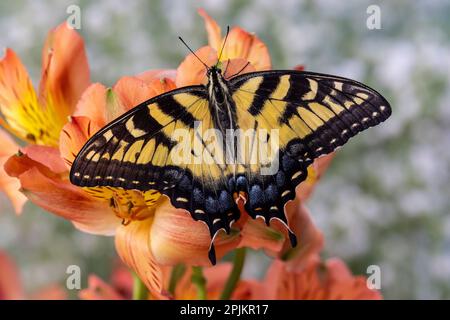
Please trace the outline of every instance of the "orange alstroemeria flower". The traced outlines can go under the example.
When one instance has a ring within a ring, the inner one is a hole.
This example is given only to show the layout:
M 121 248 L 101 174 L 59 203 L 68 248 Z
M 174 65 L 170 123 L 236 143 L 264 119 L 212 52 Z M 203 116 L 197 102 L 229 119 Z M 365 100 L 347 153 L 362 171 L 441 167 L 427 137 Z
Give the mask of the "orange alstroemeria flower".
M 342 260 L 334 257 L 323 262 L 319 256 L 323 246 L 323 236 L 310 221 L 309 214 L 303 209 L 297 222 L 304 221 L 301 234 L 305 238 L 297 250 L 292 250 L 282 259 L 277 259 L 273 261 L 262 281 L 250 280 L 240 280 L 231 298 L 249 300 L 378 300 L 383 298 L 378 290 L 370 289 L 367 284 L 367 279 L 363 276 L 354 276 Z
M 276 259 L 269 268 L 264 279 L 260 281 L 240 279 L 230 298 L 242 300 L 270 300 L 279 299 L 302 300 L 354 300 L 358 299 L 369 300 L 383 299 L 380 292 L 368 288 L 365 276 L 353 276 L 348 268 L 341 260 L 334 258 L 322 262 L 319 255 L 323 244 L 322 234 L 318 231 L 310 221 L 304 227 L 305 240 L 300 243 L 297 255 L 293 259 L 285 260 Z M 80 298 L 85 299 L 130 299 L 131 295 L 132 279 L 131 274 L 124 270 L 118 273 L 119 269 L 115 270 L 110 285 L 94 275 L 90 275 L 88 288 L 80 292 Z M 206 299 L 219 299 L 230 274 L 232 267 L 231 263 L 221 263 L 215 266 L 206 268 L 202 272 L 206 282 Z M 172 299 L 191 300 L 198 298 L 198 289 L 192 281 L 192 268 L 188 268 L 178 280 L 173 290 Z M 169 276 L 173 268 L 165 267 L 162 272 L 166 273 L 164 287 L 165 292 L 169 290 Z M 310 219 L 307 211 L 302 207 L 299 220 Z M 148 299 L 160 298 L 150 295 Z
M 115 235 L 116 248 L 122 260 L 137 273 L 149 289 L 153 298 L 165 298 L 170 296 L 164 285 L 168 275 L 166 267 L 180 263 L 191 265 L 209 265 L 208 252 L 210 245 L 210 235 L 206 226 L 199 221 L 194 221 L 187 211 L 174 208 L 166 196 L 159 198 L 155 205 L 148 206 L 146 201 L 151 195 L 133 190 L 126 191 L 112 188 L 92 188 L 88 190 L 71 185 L 68 178 L 70 166 L 76 155 L 89 138 L 109 122 L 133 107 L 152 97 L 180 86 L 203 83 L 206 69 L 191 53 L 180 65 L 177 70 L 154 70 L 132 77 L 123 77 L 110 90 L 100 84 L 93 84 L 86 89 L 67 123 L 63 126 L 59 139 L 59 150 L 46 146 L 29 146 L 21 149 L 21 153 L 10 158 L 4 167 L 7 173 L 20 180 L 22 191 L 31 201 L 47 210 L 72 221 L 77 228 L 89 233 L 109 235 Z M 297 200 L 286 205 L 286 213 L 294 231 L 298 232 L 300 244 L 295 250 L 290 248 L 285 227 L 275 221 L 269 228 L 261 220 L 252 220 L 243 212 L 240 220 L 233 226 L 230 235 L 221 232 L 215 240 L 216 253 L 219 258 L 229 251 L 239 246 L 247 246 L 255 249 L 264 248 L 268 253 L 282 257 L 297 257 L 305 254 L 304 244 L 314 248 L 322 245 L 321 234 L 313 225 L 304 207 Z M 230 31 L 221 62 L 228 65 L 227 74 L 232 75 L 237 72 L 245 72 L 270 68 L 270 58 L 266 47 L 257 37 L 239 28 L 234 28 Z M 209 66 L 217 63 L 220 32 L 215 22 L 200 10 L 205 19 L 211 45 L 200 49 L 196 52 Z M 304 186 L 297 189 L 300 198 L 305 199 L 309 190 L 325 168 L 322 162 L 328 162 L 331 156 L 327 156 L 310 166 L 311 177 Z
M 42 52 L 42 68 L 41 79 L 38 92 L 34 90 L 28 74 L 17 55 L 11 49 L 7 49 L 4 57 L 0 62 L 0 109 L 2 116 L 0 123 L 18 137 L 31 143 L 56 147 L 59 143 L 59 135 L 62 128 L 67 121 L 67 117 L 71 115 L 80 96 L 89 84 L 89 68 L 82 38 L 64 22 L 49 33 Z
M 280 300 L 378 300 L 383 298 L 378 290 L 368 289 L 365 276 L 353 276 L 347 266 L 340 259 L 334 258 L 321 262 L 318 258 L 310 260 L 299 269 L 294 268 L 287 263 L 279 260 L 274 261 L 268 271 L 263 281 L 246 281 L 241 285 L 239 295 L 246 299 L 267 300 L 271 300 L 275 299 Z
M 38 91 L 34 90 L 27 71 L 14 51 L 10 49 L 6 49 L 4 56 L 0 61 L 0 125 L 19 138 L 30 143 L 55 147 L 59 145 L 59 134 L 67 119 L 72 113 L 79 98 L 89 84 L 89 70 L 83 41 L 80 36 L 65 23 L 63 23 L 49 33 L 42 52 L 42 73 Z M 17 195 L 18 189 L 9 179 L 4 178 L 3 169 L 0 170 L 0 188 L 6 192 L 13 202 L 16 212 L 20 212 L 24 200 L 23 196 Z M 18 152 L 18 147 L 2 132 L 0 138 L 5 146 L 1 152 L 0 159 Z M 1 168 L 5 160 L 0 160 Z
M 60 150 L 50 147 L 33 145 L 22 148 L 20 153 L 10 158 L 4 166 L 8 174 L 19 179 L 23 193 L 34 203 L 49 211 L 72 221 L 77 228 L 89 233 L 109 235 L 115 234 L 117 251 L 123 260 L 136 271 L 149 288 L 154 296 L 158 297 L 163 291 L 164 274 L 162 265 L 181 262 L 192 264 L 209 264 L 207 252 L 210 244 L 209 232 L 204 224 L 194 221 L 186 211 L 173 208 L 166 197 L 162 197 L 156 206 L 147 207 L 145 203 L 145 194 L 137 191 L 112 191 L 108 189 L 99 192 L 84 190 L 71 184 L 68 178 L 71 161 L 90 136 L 113 119 L 141 102 L 154 96 L 175 88 L 174 81 L 168 78 L 152 78 L 168 72 L 121 78 L 111 90 L 100 84 L 92 84 L 82 96 L 74 114 L 63 128 L 60 139 Z M 220 235 L 215 242 L 219 258 L 238 244 L 239 238 L 236 233 L 228 236 Z M 126 225 L 122 224 L 125 218 L 131 217 L 128 201 L 124 202 L 130 196 L 134 204 L 133 212 L 137 212 L 135 220 Z M 116 206 L 111 206 L 111 198 L 117 199 Z
M 30 295 L 26 295 L 22 283 L 19 271 L 15 263 L 5 252 L 0 250 L 0 300 L 21 300 L 25 299 L 34 300 L 59 300 L 66 299 L 67 296 L 64 290 L 56 285 L 51 285 L 36 292 Z

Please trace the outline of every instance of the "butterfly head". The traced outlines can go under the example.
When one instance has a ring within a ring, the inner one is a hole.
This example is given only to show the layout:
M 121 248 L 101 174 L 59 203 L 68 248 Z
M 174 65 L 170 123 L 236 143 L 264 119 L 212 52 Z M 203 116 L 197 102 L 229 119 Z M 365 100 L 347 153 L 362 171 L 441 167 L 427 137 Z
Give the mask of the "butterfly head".
M 218 74 L 222 74 L 222 70 L 220 66 L 218 65 L 213 65 L 207 69 L 207 76 L 209 80 L 211 76 L 216 76 Z

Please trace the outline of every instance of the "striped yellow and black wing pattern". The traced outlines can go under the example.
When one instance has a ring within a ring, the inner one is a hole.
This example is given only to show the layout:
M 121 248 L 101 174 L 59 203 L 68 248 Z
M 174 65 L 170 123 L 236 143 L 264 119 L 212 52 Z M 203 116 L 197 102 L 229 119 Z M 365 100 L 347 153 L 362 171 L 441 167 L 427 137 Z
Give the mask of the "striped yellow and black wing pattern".
M 238 194 L 244 194 L 246 198 L 245 210 L 254 218 L 262 217 L 268 225 L 272 219 L 277 219 L 288 225 L 283 206 L 295 197 L 295 187 L 306 178 L 308 165 L 319 156 L 329 153 L 346 143 L 348 139 L 360 132 L 387 119 L 391 112 L 388 102 L 376 91 L 358 82 L 340 77 L 300 71 L 267 71 L 250 73 L 234 77 L 228 81 L 220 80 L 221 89 L 214 85 L 220 75 L 209 81 L 208 86 L 203 85 L 180 88 L 153 98 L 139 105 L 114 121 L 95 134 L 80 151 L 72 165 L 70 176 L 71 182 L 78 186 L 92 188 L 102 187 L 148 191 L 167 195 L 175 207 L 188 210 L 193 218 L 206 222 L 213 240 L 219 230 L 230 231 L 231 226 L 241 215 L 235 201 Z M 210 149 L 211 141 L 227 142 L 213 130 L 205 135 L 206 130 L 220 128 L 222 119 L 236 129 L 251 133 L 240 135 L 237 139 L 249 139 L 251 147 L 244 152 L 244 161 L 231 163 L 222 161 L 229 150 L 226 143 L 220 148 Z M 263 138 L 266 146 L 272 146 L 273 141 L 277 142 L 271 152 L 271 162 L 277 162 L 276 170 L 263 173 L 262 168 L 272 164 L 264 156 L 254 159 L 256 134 L 262 131 L 268 132 Z M 213 103 L 226 101 L 227 116 L 223 119 L 219 114 L 224 111 Z M 215 264 L 214 247 L 211 242 L 210 259 Z M 191 147 L 187 153 L 180 146 L 186 145 L 186 138 Z M 291 242 L 295 244 L 295 236 L 289 231 Z M 216 90 L 221 98 L 213 95 Z M 179 128 L 183 134 L 177 135 Z
M 387 119 L 391 113 L 390 105 L 379 93 L 363 84 L 349 79 L 316 73 L 299 71 L 267 71 L 246 74 L 233 78 L 230 82 L 237 111 L 239 128 L 244 130 L 255 128 L 269 131 L 275 128 L 279 132 L 276 138 L 279 142 L 278 155 L 279 165 L 276 173 L 265 175 L 259 174 L 260 167 L 248 166 L 242 175 L 248 195 L 246 210 L 253 217 L 261 216 L 268 224 L 271 219 L 278 219 L 287 224 L 284 208 L 285 203 L 295 197 L 295 187 L 306 178 L 308 166 L 317 158 L 333 151 L 344 144 L 354 135 Z
M 222 228 L 229 230 L 231 223 L 239 218 L 239 211 L 232 197 L 232 193 L 228 188 L 224 173 L 229 171 L 224 164 L 216 164 L 215 159 L 221 154 L 220 150 L 215 150 L 214 155 L 208 147 L 209 140 L 217 139 L 213 130 L 207 138 L 203 133 L 214 127 L 208 104 L 208 97 L 204 86 L 193 86 L 175 90 L 161 95 L 142 103 L 106 126 L 90 138 L 78 154 L 71 168 L 70 179 L 73 184 L 90 189 L 104 187 L 130 190 L 153 191 L 149 194 L 159 193 L 167 195 L 175 207 L 188 210 L 194 219 L 203 221 L 208 225 L 212 238 Z M 193 148 L 189 149 L 188 159 L 182 159 L 183 148 L 176 148 L 187 141 L 193 145 L 200 146 L 200 151 Z M 210 259 L 215 262 L 214 248 L 211 244 Z M 150 199 L 159 198 L 157 194 Z M 103 196 L 109 193 L 102 191 Z M 177 135 L 179 128 L 181 133 Z

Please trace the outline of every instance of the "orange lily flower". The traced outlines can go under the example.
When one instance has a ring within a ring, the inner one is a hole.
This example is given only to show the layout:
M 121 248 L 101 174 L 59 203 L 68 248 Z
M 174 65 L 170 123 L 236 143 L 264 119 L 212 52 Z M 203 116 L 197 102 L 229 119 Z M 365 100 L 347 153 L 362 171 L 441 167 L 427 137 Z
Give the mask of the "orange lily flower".
M 63 23 L 49 33 L 42 52 L 42 72 L 39 89 L 36 93 L 33 87 L 27 71 L 14 51 L 10 49 L 6 49 L 4 57 L 0 60 L 0 125 L 19 138 L 30 143 L 55 147 L 59 145 L 59 134 L 68 117 L 72 113 L 81 94 L 89 84 L 89 70 L 83 42 L 80 36 L 65 23 Z M 8 194 L 18 214 L 21 210 L 25 198 L 18 194 L 17 182 L 13 182 L 0 170 L 0 188 Z M 0 156 L 0 164 L 2 168 L 6 157 L 16 153 L 18 148 L 10 138 L 2 132 L 0 138 L 5 146 L 2 150 Z
M 116 248 L 122 260 L 136 272 L 149 289 L 153 298 L 164 298 L 168 296 L 164 283 L 167 278 L 167 266 L 183 263 L 190 265 L 210 265 L 208 254 L 210 243 L 210 234 L 205 225 L 192 219 L 187 211 L 174 208 L 166 196 L 158 198 L 151 192 L 142 192 L 109 188 L 79 188 L 70 183 L 68 177 L 70 166 L 77 153 L 88 139 L 107 123 L 136 105 L 152 97 L 180 86 L 203 83 L 205 68 L 191 53 L 180 65 L 177 70 L 154 70 L 132 77 L 122 77 L 110 90 L 100 84 L 93 84 L 85 90 L 70 117 L 70 121 L 63 126 L 59 136 L 59 150 L 53 147 L 32 145 L 21 149 L 21 153 L 11 157 L 5 165 L 5 169 L 8 174 L 19 179 L 23 193 L 33 202 L 47 210 L 73 222 L 76 227 L 83 231 L 96 234 L 115 235 Z M 270 227 L 265 226 L 262 221 L 249 219 L 244 212 L 241 218 L 233 227 L 230 236 L 220 232 L 215 241 L 216 253 L 219 258 L 238 246 L 248 246 L 256 249 L 263 248 L 273 255 L 282 256 L 295 256 L 305 254 L 290 249 L 285 227 L 274 222 Z M 270 68 L 270 58 L 266 47 L 257 37 L 239 28 L 233 28 L 230 32 L 222 57 L 228 73 L 245 72 Z M 286 206 L 288 220 L 294 222 L 293 228 L 300 233 L 300 243 L 310 244 L 313 249 L 321 244 L 321 235 L 313 226 L 309 218 L 304 216 L 306 210 L 297 200 Z M 208 65 L 216 64 L 218 57 L 218 41 L 220 34 L 216 23 L 201 10 L 205 19 L 211 45 L 202 48 L 196 52 Z M 306 186 L 312 186 L 325 168 L 321 163 L 329 161 L 331 155 L 314 163 L 310 168 L 312 174 Z M 302 199 L 307 197 L 307 189 L 300 187 L 296 190 Z
M 63 289 L 55 285 L 51 285 L 36 292 L 31 295 L 27 296 L 24 291 L 21 280 L 18 268 L 14 262 L 4 251 L 0 251 L 0 300 L 20 300 L 24 299 L 39 300 L 58 300 L 66 299 L 66 294 Z

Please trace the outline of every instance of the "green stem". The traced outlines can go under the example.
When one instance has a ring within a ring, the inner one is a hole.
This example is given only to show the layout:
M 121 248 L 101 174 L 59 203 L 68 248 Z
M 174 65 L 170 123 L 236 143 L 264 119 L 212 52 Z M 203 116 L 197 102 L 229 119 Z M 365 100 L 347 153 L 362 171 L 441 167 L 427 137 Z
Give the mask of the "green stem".
M 192 268 L 192 275 L 191 279 L 192 283 L 194 283 L 197 288 L 197 299 L 202 300 L 206 300 L 207 296 L 206 289 L 206 280 L 203 275 L 203 271 L 201 267 L 195 266 L 193 267 Z
M 147 288 L 140 278 L 135 274 L 133 276 L 133 294 L 132 296 L 133 300 L 147 300 L 148 298 L 148 290 Z
M 186 270 L 186 269 L 185 265 L 181 264 L 177 264 L 179 265 L 174 266 L 171 273 L 169 285 L 168 291 L 173 297 L 175 293 L 176 286 L 178 282 L 184 274 Z
M 239 248 L 235 250 L 235 255 L 233 261 L 233 268 L 229 276 L 224 289 L 220 297 L 221 300 L 229 300 L 240 278 L 245 261 L 246 252 L 246 248 Z

